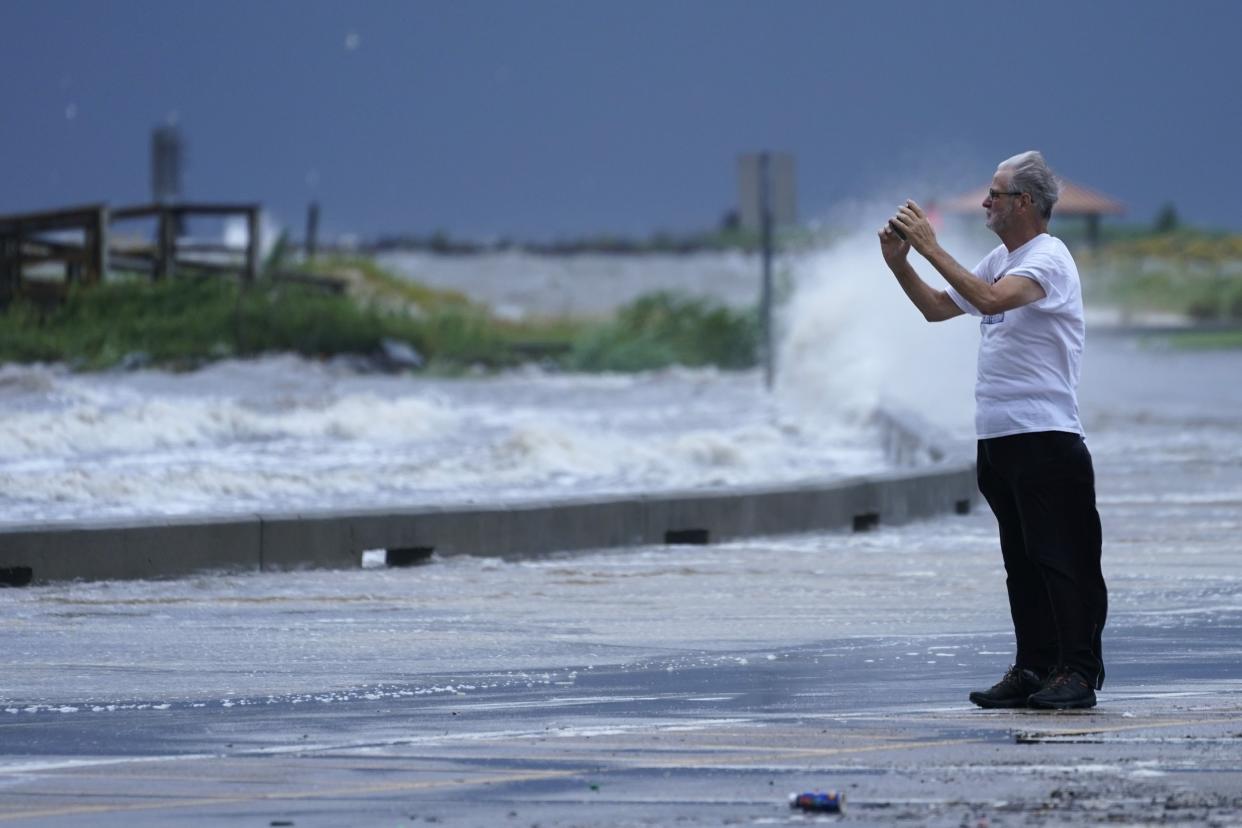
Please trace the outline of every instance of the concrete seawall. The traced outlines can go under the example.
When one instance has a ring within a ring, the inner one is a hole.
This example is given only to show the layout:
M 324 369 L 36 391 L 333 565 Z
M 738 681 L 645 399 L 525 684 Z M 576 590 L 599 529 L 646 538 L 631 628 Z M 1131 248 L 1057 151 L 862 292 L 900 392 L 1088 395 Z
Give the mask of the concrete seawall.
M 841 529 L 860 530 L 953 512 L 966 513 L 977 497 L 973 466 L 962 449 L 912 415 L 887 410 L 877 415 L 886 451 L 895 464 L 916 466 L 882 474 L 786 486 L 710 489 L 640 495 L 530 501 L 490 506 L 467 505 L 401 509 L 267 513 L 116 522 L 97 521 L 0 527 L 0 584 L 21 585 L 79 578 L 88 580 L 173 577 L 206 571 L 263 571 L 308 568 L 359 568 L 364 550 L 384 550 L 388 565 L 408 565 L 433 553 L 515 557 L 553 552 L 668 543 L 707 543 L 744 537 Z

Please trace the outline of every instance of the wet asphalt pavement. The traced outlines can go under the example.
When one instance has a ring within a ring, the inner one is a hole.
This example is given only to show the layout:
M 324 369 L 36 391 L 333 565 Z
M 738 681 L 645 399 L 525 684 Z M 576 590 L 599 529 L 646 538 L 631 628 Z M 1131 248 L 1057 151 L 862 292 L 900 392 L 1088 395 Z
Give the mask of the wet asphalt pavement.
M 1235 824 L 1242 813 L 1242 725 L 1237 662 L 1228 652 L 1242 630 L 1242 613 L 1217 617 L 1210 632 L 1197 626 L 1156 634 L 1142 628 L 1115 630 L 1110 691 L 1096 711 L 1055 714 L 975 710 L 962 701 L 963 688 L 988 683 L 994 676 L 981 670 L 940 671 L 866 665 L 864 655 L 890 648 L 910 652 L 926 647 L 925 640 L 869 639 L 751 655 L 742 663 L 672 669 L 662 663 L 553 674 L 550 681 L 420 699 L 366 701 L 340 705 L 271 704 L 122 710 L 83 716 L 53 712 L 19 715 L 2 724 L 4 761 L 1 822 L 23 825 L 403 825 L 432 823 L 540 825 L 795 824 L 812 818 L 788 811 L 784 799 L 790 791 L 828 787 L 846 792 L 850 824 L 1014 824 Z M 495 676 L 458 674 L 451 680 L 486 685 Z
M 1242 818 L 1242 672 L 1237 657 L 1242 621 L 1236 589 L 1205 613 L 1192 611 L 1198 594 L 1150 615 L 1124 610 L 1108 636 L 1109 679 L 1098 709 L 1080 712 L 982 711 L 965 702 L 965 691 L 994 681 L 1010 642 L 1003 629 L 948 636 L 934 630 L 906 636 L 865 635 L 783 648 L 678 651 L 615 664 L 566 663 L 540 670 L 410 675 L 407 682 L 372 683 L 340 700 L 277 697 L 183 698 L 169 702 L 154 675 L 149 696 L 88 705 L 59 698 L 0 717 L 0 823 L 19 825 L 524 825 L 797 824 L 824 818 L 863 825 L 1237 824 Z M 789 792 L 833 788 L 847 793 L 845 817 L 806 816 L 787 809 Z M 975 516 L 931 522 L 926 529 L 982 520 Z

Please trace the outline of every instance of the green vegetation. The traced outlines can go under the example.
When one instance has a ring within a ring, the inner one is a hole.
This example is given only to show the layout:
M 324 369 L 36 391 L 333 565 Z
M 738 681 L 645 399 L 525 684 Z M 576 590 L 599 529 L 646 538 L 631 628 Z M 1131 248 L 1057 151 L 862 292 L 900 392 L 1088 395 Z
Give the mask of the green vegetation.
M 590 371 L 632 371 L 663 367 L 674 364 L 693 366 L 715 365 L 725 368 L 745 368 L 755 364 L 758 336 L 758 314 L 739 312 L 675 294 L 662 292 L 640 298 L 620 310 L 614 321 L 588 330 L 577 340 L 566 362 L 572 369 Z
M 1221 321 L 1242 320 L 1242 235 L 1217 233 L 1180 229 L 1162 233 L 1152 233 L 1114 241 L 1095 252 L 1079 256 L 1088 301 L 1134 313 L 1155 311 L 1175 314 L 1201 321 Z
M 1147 344 L 1157 343 L 1178 349 L 1193 350 L 1214 350 L 1242 348 L 1242 328 L 1231 330 L 1192 330 L 1150 337 L 1146 340 Z
M 141 354 L 155 364 L 187 368 L 213 358 L 285 350 L 308 354 L 366 352 L 377 348 L 384 336 L 408 337 L 405 320 L 386 316 L 309 288 L 271 285 L 244 291 L 232 280 L 217 278 L 180 278 L 152 284 L 129 280 L 72 290 L 64 304 L 48 309 L 20 301 L 14 303 L 0 321 L 0 359 L 62 361 L 92 370 L 112 366 L 131 354 Z
M 1242 234 L 1215 233 L 1193 230 L 1177 230 L 1164 233 L 1151 233 L 1112 242 L 1105 249 L 1107 255 L 1117 257 L 1154 257 L 1206 265 L 1219 265 L 1231 261 L 1235 262 L 1242 261 Z
M 1170 233 L 1176 231 L 1181 224 L 1179 215 L 1174 204 L 1170 202 L 1163 205 L 1157 215 L 1153 227 L 1155 232 L 1159 234 Z
M 342 278 L 348 286 L 345 295 L 295 282 L 263 280 L 245 289 L 229 278 L 181 276 L 152 284 L 141 278 L 114 278 L 104 285 L 72 289 L 65 301 L 52 307 L 18 299 L 0 314 L 0 361 L 60 361 L 88 371 L 124 364 L 151 364 L 185 370 L 215 359 L 284 351 L 316 357 L 340 354 L 376 355 L 386 339 L 408 343 L 425 358 L 424 370 L 447 375 L 471 369 L 499 369 L 535 360 L 566 369 L 636 371 L 677 364 L 739 368 L 754 364 L 755 324 L 752 316 L 670 294 L 648 296 L 621 310 L 613 321 L 539 320 L 517 322 L 497 319 L 458 293 L 432 290 L 391 275 L 368 260 L 339 260 L 318 265 L 316 271 Z
M 438 290 L 388 272 L 370 259 L 362 257 L 331 257 L 303 265 L 304 271 L 342 280 L 346 283 L 349 294 L 359 301 L 416 312 L 435 312 L 448 309 L 466 311 L 472 308 L 481 312 L 481 308 L 475 307 L 465 295 L 456 291 Z

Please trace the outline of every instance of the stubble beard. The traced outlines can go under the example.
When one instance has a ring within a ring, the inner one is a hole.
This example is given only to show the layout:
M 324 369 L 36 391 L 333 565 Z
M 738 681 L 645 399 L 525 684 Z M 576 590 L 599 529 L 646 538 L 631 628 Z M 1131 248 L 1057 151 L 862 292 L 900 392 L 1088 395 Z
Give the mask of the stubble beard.
M 1007 225 L 1011 210 L 1006 209 L 992 211 L 986 216 L 985 221 L 987 228 L 998 235 L 1004 230 Z

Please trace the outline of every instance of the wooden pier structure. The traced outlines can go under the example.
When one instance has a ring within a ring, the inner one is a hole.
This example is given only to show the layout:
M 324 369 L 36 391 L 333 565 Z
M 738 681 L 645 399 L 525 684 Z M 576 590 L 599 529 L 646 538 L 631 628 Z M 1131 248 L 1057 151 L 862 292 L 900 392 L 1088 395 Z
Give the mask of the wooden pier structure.
M 62 297 L 72 284 L 95 284 L 104 280 L 110 269 L 147 274 L 153 281 L 167 278 L 174 272 L 209 272 L 237 275 L 245 284 L 255 281 L 259 271 L 261 205 L 253 203 L 155 203 L 110 209 L 106 204 L 92 204 L 63 209 L 0 216 L 0 307 L 21 296 L 38 299 Z M 244 216 L 248 232 L 244 248 L 213 242 L 188 241 L 178 237 L 188 217 L 212 217 Z M 156 225 L 154 242 L 129 240 L 113 232 L 114 224 L 154 219 Z

